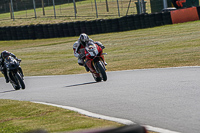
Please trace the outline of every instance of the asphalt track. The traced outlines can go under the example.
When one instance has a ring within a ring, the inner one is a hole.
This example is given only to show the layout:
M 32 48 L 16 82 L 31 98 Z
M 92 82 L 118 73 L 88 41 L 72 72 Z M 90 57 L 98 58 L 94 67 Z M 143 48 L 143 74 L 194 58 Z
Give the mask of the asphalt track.
M 156 69 L 143 69 L 111 72 L 107 72 L 108 78 L 106 82 L 95 83 L 91 74 L 68 75 L 54 76 L 45 76 L 25 77 L 26 89 L 15 91 L 10 84 L 6 84 L 4 78 L 0 78 L 0 99 L 9 99 L 41 102 L 73 107 L 81 109 L 98 114 L 113 117 L 125 119 L 143 125 L 149 125 L 151 126 L 178 132 L 187 133 L 199 133 L 200 129 L 200 67 L 194 67 L 160 68 Z

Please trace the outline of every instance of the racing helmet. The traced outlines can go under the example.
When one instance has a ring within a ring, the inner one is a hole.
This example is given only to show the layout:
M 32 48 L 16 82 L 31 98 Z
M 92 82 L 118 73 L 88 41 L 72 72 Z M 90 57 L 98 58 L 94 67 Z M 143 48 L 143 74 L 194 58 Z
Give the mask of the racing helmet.
M 1 53 L 1 57 L 4 59 L 10 55 L 10 52 L 9 52 L 5 50 Z
M 89 42 L 89 38 L 87 34 L 83 33 L 82 33 L 79 38 L 81 44 L 85 47 L 88 42 Z

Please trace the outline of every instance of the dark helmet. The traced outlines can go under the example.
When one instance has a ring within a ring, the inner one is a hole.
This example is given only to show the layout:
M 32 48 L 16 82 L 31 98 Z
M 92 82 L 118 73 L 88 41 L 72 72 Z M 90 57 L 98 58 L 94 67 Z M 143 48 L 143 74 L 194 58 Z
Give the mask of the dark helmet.
M 87 34 L 83 33 L 82 33 L 79 38 L 81 44 L 85 47 L 88 42 L 89 42 L 89 38 Z
M 9 52 L 5 50 L 1 53 L 2 58 L 4 59 L 10 55 L 10 52 Z

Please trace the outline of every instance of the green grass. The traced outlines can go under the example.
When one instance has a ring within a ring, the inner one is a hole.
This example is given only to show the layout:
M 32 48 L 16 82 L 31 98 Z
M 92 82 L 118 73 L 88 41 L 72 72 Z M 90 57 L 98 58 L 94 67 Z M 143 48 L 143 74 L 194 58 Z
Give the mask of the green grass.
M 103 34 L 92 35 L 88 37 L 90 37 L 94 40 L 98 40 L 102 42 L 106 47 L 104 51 L 109 54 L 104 57 L 108 64 L 107 69 L 109 71 L 125 70 L 136 69 L 166 67 L 193 66 L 200 66 L 200 43 L 200 30 L 199 32 L 200 25 L 200 21 L 194 21 L 196 22 L 191 22 L 179 24 L 169 25 L 159 27 L 144 29 L 122 32 Z M 74 57 L 72 48 L 73 44 L 78 38 L 78 36 L 76 37 L 54 38 L 50 39 L 46 39 L 13 41 L 0 41 L 0 51 L 7 50 L 15 54 L 17 57 L 22 59 L 21 65 L 24 72 L 25 76 L 48 75 L 54 75 L 73 74 L 86 73 L 85 69 L 77 64 L 77 59 L 78 58 Z
M 123 125 L 114 122 L 88 117 L 72 111 L 56 107 L 38 104 L 30 102 L 11 100 L 0 99 L 0 132 L 3 133 L 19 133 L 26 132 L 32 130 L 41 129 L 45 130 L 49 132 L 54 132 L 75 131 L 89 129 L 93 129 L 109 127 L 118 127 Z

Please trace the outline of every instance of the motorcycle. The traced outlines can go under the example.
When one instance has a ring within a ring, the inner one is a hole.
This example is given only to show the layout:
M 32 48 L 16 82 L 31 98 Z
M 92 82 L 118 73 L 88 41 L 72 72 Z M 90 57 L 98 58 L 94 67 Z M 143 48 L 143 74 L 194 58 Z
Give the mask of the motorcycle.
M 22 70 L 20 66 L 20 62 L 22 61 L 17 61 L 14 57 L 10 56 L 6 56 L 4 62 L 4 66 L 6 67 L 7 73 L 8 78 L 10 82 L 15 90 L 19 90 L 20 88 L 25 89 L 25 84 L 23 80 L 24 80 L 23 78 L 23 74 Z
M 107 80 L 107 76 L 105 70 L 106 72 L 106 68 L 105 65 L 106 67 L 104 60 L 104 56 L 102 55 L 107 55 L 107 53 L 103 53 L 103 51 L 101 47 L 96 44 L 92 43 L 89 43 L 88 46 L 85 47 L 85 63 L 86 67 L 88 67 L 90 72 L 91 72 L 96 82 L 105 81 Z

